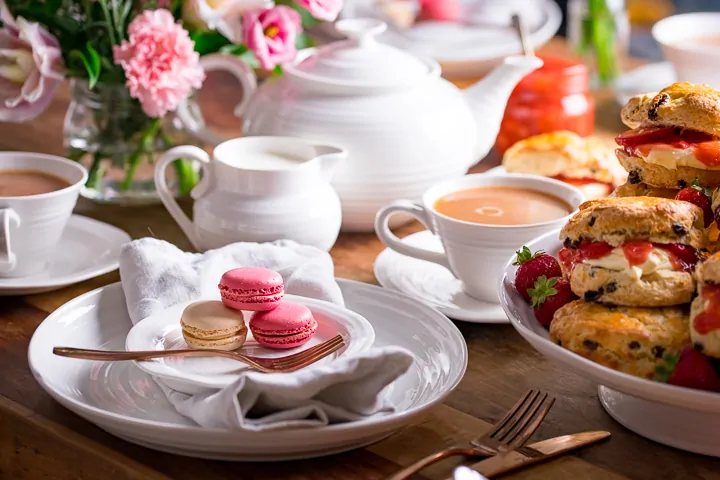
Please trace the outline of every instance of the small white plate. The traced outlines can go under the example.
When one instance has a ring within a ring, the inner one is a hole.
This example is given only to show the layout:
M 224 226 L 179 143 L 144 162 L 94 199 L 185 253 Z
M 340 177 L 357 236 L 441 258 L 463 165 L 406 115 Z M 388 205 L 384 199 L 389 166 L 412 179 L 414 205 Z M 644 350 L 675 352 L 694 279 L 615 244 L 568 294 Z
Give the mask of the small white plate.
M 511 284 L 517 267 L 508 264 L 501 279 L 500 296 L 502 304 L 516 330 L 537 350 L 550 359 L 601 385 L 598 391 L 600 402 L 609 414 L 627 428 L 651 440 L 681 449 L 712 456 L 720 457 L 720 393 L 709 392 L 670 385 L 637 377 L 617 371 L 591 361 L 560 346 L 551 341 L 547 331 L 535 318 L 531 308 Z M 559 239 L 559 231 L 554 231 L 540 237 L 528 245 L 531 251 L 542 250 L 556 256 L 562 245 Z
M 395 413 L 367 420 L 325 427 L 259 432 L 202 428 L 176 412 L 153 379 L 131 362 L 95 362 L 59 357 L 52 354 L 53 346 L 71 346 L 94 349 L 122 350 L 131 325 L 121 285 L 116 283 L 79 296 L 56 310 L 37 328 L 30 343 L 28 354 L 30 369 L 42 388 L 63 406 L 110 433 L 133 443 L 166 452 L 209 459 L 245 461 L 277 461 L 317 457 L 354 449 L 377 441 L 412 423 L 417 422 L 454 389 L 462 378 L 467 365 L 467 348 L 463 337 L 455 325 L 439 312 L 406 295 L 370 285 L 338 279 L 347 307 L 368 319 L 376 334 L 375 346 L 400 346 L 409 350 L 416 358 L 409 370 L 388 387 L 387 394 L 397 409 Z
M 461 282 L 448 270 L 440 265 L 400 254 L 386 247 L 377 257 L 374 264 L 374 273 L 378 281 L 383 287 L 408 294 L 431 305 L 449 317 L 454 319 L 476 323 L 508 323 L 508 319 L 500 305 L 481 301 L 467 295 L 463 292 Z M 440 252 L 444 251 L 440 239 L 428 230 L 406 236 L 402 241 L 412 245 Z M 487 281 L 497 281 L 493 278 Z
M 617 80 L 614 86 L 616 102 L 622 106 L 626 104 L 632 96 L 652 92 L 657 92 L 666 87 L 676 82 L 676 75 L 672 65 L 668 62 L 660 62 L 642 66 L 624 73 Z
M 318 323 L 318 329 L 309 342 L 302 346 L 285 350 L 271 349 L 260 346 L 249 331 L 245 345 L 241 348 L 241 353 L 259 357 L 274 358 L 296 353 L 330 339 L 338 334 L 343 336 L 346 346 L 320 362 L 327 362 L 341 355 L 360 353 L 370 348 L 375 338 L 374 330 L 368 321 L 360 315 L 340 306 L 323 301 L 292 295 L 286 295 L 283 301 L 307 305 Z M 173 389 L 190 394 L 198 393 L 205 388 L 222 388 L 231 384 L 237 379 L 238 373 L 250 368 L 240 362 L 225 358 L 208 357 L 197 358 L 170 357 L 135 363 L 139 368 L 149 374 L 160 378 Z M 126 351 L 148 350 L 169 350 L 189 348 L 182 335 L 180 320 L 182 312 L 192 301 L 188 301 L 174 306 L 138 322 L 129 332 L 126 342 Z M 206 300 L 219 300 L 219 297 Z
M 126 232 L 108 224 L 79 215 L 72 214 L 45 272 L 35 275 L 17 278 L 0 278 L 0 296 L 17 295 L 25 295 L 51 291 L 114 271 L 118 268 L 121 247 L 132 240 Z

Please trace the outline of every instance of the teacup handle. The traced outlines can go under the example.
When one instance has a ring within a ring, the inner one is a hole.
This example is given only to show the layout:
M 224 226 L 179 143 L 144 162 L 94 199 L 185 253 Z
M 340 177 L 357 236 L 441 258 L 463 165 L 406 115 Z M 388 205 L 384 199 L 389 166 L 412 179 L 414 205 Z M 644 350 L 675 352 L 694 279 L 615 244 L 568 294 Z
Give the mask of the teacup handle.
M 257 88 L 257 81 L 254 71 L 247 63 L 235 56 L 227 54 L 216 53 L 202 56 L 199 62 L 206 72 L 217 70 L 227 71 L 236 77 L 242 88 L 243 92 L 242 100 L 233 111 L 236 117 L 242 116 Z M 184 128 L 204 144 L 215 146 L 230 138 L 224 138 L 205 126 L 204 122 L 198 122 L 191 113 L 189 101 L 185 100 L 179 105 L 176 113 Z
M 0 209 L 0 272 L 5 273 L 11 272 L 16 267 L 16 256 L 12 250 L 10 232 L 11 227 L 19 227 L 21 223 L 20 217 L 13 208 L 8 208 Z
M 173 194 L 168 187 L 165 173 L 168 166 L 176 160 L 181 159 L 195 160 L 201 163 L 202 169 L 202 176 L 200 181 L 190 194 L 194 200 L 198 200 L 208 192 L 213 185 L 214 179 L 210 168 L 210 157 L 205 151 L 195 146 L 179 146 L 166 151 L 157 161 L 154 173 L 155 186 L 161 201 L 193 245 L 198 250 L 202 250 L 192 222 L 179 206 Z
M 429 217 L 427 212 L 422 205 L 412 202 L 404 200 L 400 200 L 379 210 L 375 218 L 375 231 L 381 241 L 389 248 L 401 254 L 431 262 L 441 265 L 452 271 L 447 258 L 445 254 L 410 245 L 404 242 L 391 231 L 389 227 L 389 221 L 392 216 L 398 213 L 404 213 L 410 215 L 422 223 L 428 230 L 433 231 Z

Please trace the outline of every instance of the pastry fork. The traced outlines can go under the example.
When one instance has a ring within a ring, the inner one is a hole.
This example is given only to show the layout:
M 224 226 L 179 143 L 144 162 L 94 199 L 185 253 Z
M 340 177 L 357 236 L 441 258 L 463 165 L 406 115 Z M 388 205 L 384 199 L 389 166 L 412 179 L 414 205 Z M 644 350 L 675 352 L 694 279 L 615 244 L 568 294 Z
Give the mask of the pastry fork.
M 404 480 L 428 466 L 446 458 L 459 455 L 474 456 L 491 456 L 498 453 L 517 449 L 526 443 L 542 422 L 554 403 L 555 398 L 545 393 L 535 390 L 529 390 L 504 417 L 492 427 L 490 431 L 470 441 L 471 447 L 453 447 L 431 454 L 387 478 L 386 480 Z
M 345 344 L 342 335 L 338 335 L 322 343 L 298 353 L 287 356 L 274 358 L 257 357 L 231 351 L 200 349 L 164 350 L 142 351 L 114 351 L 96 350 L 67 347 L 54 347 L 52 352 L 56 355 L 72 358 L 102 361 L 122 361 L 133 360 L 138 361 L 169 357 L 223 357 L 243 362 L 255 370 L 266 373 L 272 373 L 291 372 L 312 364 L 342 348 Z

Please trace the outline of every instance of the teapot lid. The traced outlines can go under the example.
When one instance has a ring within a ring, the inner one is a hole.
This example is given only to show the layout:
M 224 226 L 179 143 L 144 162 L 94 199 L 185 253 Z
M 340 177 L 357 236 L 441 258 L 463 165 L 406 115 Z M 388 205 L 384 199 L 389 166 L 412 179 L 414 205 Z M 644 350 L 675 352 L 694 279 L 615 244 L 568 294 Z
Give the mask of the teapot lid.
M 339 20 L 334 27 L 349 38 L 344 41 L 339 41 L 314 49 L 303 57 L 299 54 L 297 63 L 284 66 L 284 71 L 292 76 L 299 77 L 309 81 L 342 86 L 394 88 L 412 85 L 424 79 L 431 73 L 440 74 L 439 65 L 433 60 L 416 57 L 401 50 L 379 42 L 375 38 L 387 29 L 385 22 L 373 19 L 358 19 Z

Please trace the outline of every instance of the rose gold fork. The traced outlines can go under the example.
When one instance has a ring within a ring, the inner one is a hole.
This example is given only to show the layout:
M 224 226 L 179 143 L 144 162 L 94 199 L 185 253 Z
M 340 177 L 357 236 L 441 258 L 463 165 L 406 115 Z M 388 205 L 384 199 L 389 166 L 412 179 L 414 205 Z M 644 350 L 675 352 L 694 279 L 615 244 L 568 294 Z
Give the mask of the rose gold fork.
M 112 351 L 85 349 L 69 347 L 53 347 L 53 354 L 71 358 L 106 361 L 149 360 L 154 358 L 175 357 L 208 357 L 208 356 L 229 358 L 243 362 L 255 370 L 266 373 L 292 372 L 309 365 L 331 354 L 345 346 L 342 335 L 337 335 L 322 343 L 298 353 L 284 357 L 272 358 L 265 358 L 247 355 L 230 351 L 194 349 L 147 351 Z
M 516 449 L 523 446 L 537 429 L 551 408 L 555 400 L 551 395 L 535 390 L 529 390 L 506 414 L 489 432 L 470 441 L 471 447 L 453 447 L 431 454 L 389 477 L 385 480 L 404 480 L 428 466 L 448 457 L 460 455 L 473 456 L 491 456 L 497 453 Z

